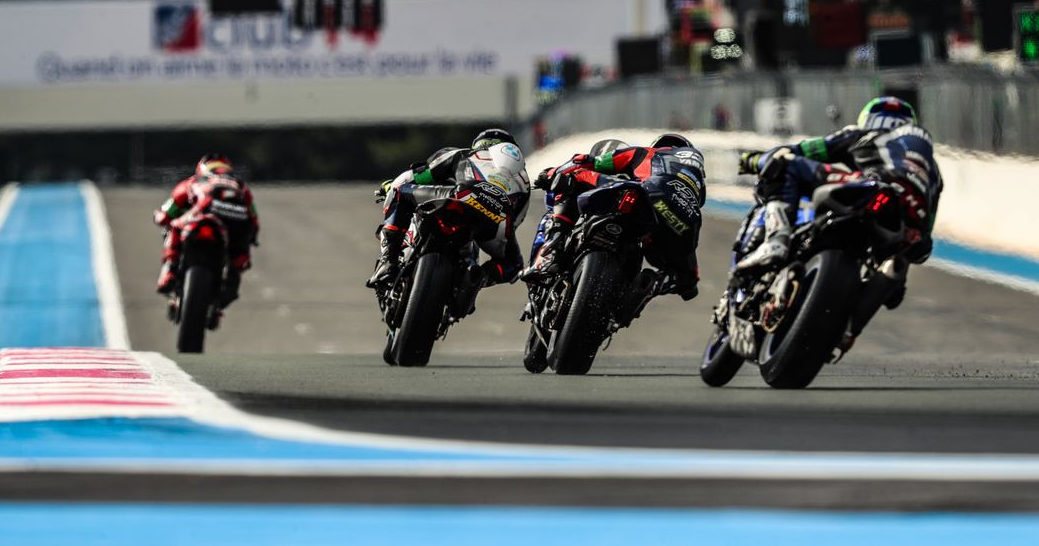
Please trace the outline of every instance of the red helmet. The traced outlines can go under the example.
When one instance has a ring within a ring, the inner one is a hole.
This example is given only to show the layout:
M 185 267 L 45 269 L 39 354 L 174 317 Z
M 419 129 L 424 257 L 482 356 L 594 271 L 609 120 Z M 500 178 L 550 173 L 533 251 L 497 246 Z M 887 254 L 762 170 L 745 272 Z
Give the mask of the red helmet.
M 199 161 L 196 167 L 196 176 L 204 178 L 213 175 L 232 175 L 234 171 L 232 163 L 225 155 L 212 153 L 203 156 Z

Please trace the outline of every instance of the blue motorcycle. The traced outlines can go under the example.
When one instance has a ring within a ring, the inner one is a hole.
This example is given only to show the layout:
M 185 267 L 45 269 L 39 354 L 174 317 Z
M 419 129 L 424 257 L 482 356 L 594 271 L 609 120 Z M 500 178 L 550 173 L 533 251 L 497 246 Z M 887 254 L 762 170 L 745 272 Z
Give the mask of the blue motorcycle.
M 819 186 L 810 199 L 802 198 L 790 243 L 790 251 L 784 263 L 764 271 L 741 272 L 734 270 L 711 319 L 715 326 L 704 353 L 700 370 L 703 381 L 712 386 L 723 386 L 733 378 L 745 361 L 756 364 L 765 382 L 774 388 L 804 388 L 811 383 L 825 363 L 840 359 L 878 309 L 903 287 L 908 263 L 901 254 L 920 233 L 906 218 L 897 186 L 873 179 L 860 182 Z M 758 207 L 749 214 L 738 233 L 733 254 L 733 265 L 764 241 L 763 207 Z

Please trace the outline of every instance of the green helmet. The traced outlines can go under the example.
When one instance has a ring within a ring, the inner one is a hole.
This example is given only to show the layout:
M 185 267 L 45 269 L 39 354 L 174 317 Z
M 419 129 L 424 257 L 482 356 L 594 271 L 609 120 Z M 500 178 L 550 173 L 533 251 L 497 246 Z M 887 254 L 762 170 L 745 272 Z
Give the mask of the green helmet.
M 889 129 L 910 123 L 914 124 L 918 123 L 915 109 L 907 102 L 892 96 L 883 96 L 875 98 L 868 102 L 860 112 L 857 122 L 859 127 L 863 129 Z

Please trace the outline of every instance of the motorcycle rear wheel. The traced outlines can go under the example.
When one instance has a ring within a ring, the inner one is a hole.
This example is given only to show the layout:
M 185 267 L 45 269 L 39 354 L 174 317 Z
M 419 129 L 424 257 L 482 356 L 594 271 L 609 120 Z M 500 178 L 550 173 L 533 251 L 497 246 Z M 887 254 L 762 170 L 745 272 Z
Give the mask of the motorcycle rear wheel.
M 764 336 L 759 353 L 759 370 L 766 383 L 777 389 L 803 389 L 812 382 L 839 342 L 847 326 L 860 286 L 859 265 L 839 250 L 825 250 L 812 257 L 805 265 L 801 288 L 800 305 L 795 304 L 791 311 L 797 313 L 788 327 L 780 326 L 774 333 Z
M 574 276 L 574 296 L 562 328 L 556 335 L 548 356 L 549 365 L 560 375 L 582 375 L 588 372 L 599 348 L 606 337 L 614 311 L 616 295 L 620 293 L 620 265 L 615 254 L 596 250 L 585 255 L 576 266 Z
M 207 310 L 212 301 L 213 273 L 209 268 L 201 265 L 190 266 L 186 273 L 180 309 L 180 322 L 178 331 L 177 346 L 178 351 L 182 353 L 203 353 L 204 345 L 205 329 L 207 322 Z
M 700 376 L 704 383 L 713 387 L 722 387 L 732 380 L 744 363 L 744 358 L 732 350 L 729 344 L 729 334 L 716 325 L 705 349 L 700 368 Z
M 393 359 L 398 365 L 407 367 L 424 366 L 428 363 L 448 299 L 451 294 L 452 264 L 446 256 L 438 253 L 429 253 L 420 257 L 416 266 L 403 318 L 395 336 L 392 352 Z

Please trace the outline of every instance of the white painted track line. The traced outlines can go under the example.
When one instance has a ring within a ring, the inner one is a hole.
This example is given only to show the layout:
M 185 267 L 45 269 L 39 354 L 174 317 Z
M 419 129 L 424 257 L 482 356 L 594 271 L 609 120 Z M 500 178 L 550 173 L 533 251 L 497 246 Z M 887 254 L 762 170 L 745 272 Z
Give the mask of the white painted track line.
M 106 347 L 113 349 L 129 349 L 130 345 L 121 295 L 120 286 L 113 253 L 110 229 L 107 220 L 104 205 L 98 189 L 92 181 L 84 180 L 79 184 L 86 204 L 86 215 L 90 233 L 93 270 L 98 293 L 100 312 L 105 333 Z
M 0 190 L 0 228 L 2 228 L 10 211 L 17 196 L 18 190 L 18 183 L 12 182 L 5 185 Z

